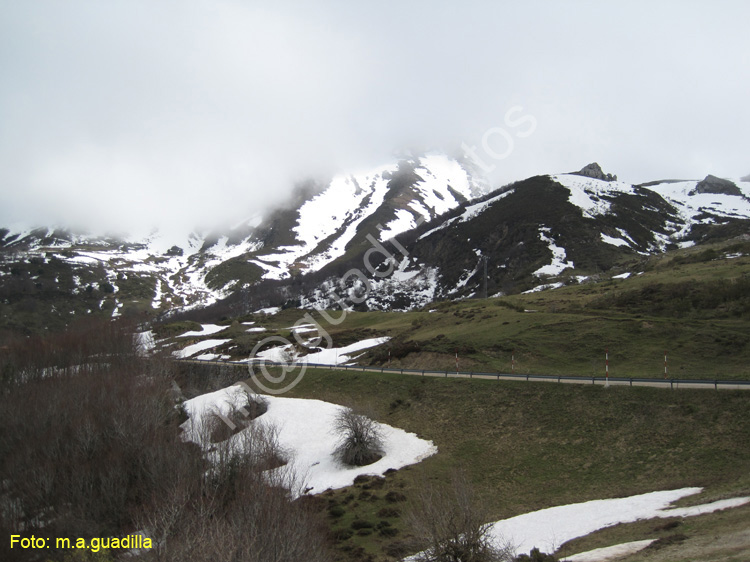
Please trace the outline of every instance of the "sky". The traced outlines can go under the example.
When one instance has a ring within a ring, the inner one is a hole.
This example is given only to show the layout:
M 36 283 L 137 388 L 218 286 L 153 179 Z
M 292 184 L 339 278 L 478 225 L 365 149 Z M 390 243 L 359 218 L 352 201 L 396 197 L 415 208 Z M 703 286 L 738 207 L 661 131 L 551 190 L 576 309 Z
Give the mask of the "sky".
M 357 172 L 431 149 L 469 158 L 495 187 L 536 174 L 576 170 L 593 161 L 630 183 L 666 178 L 738 177 L 750 174 L 750 32 L 750 3 L 743 1 L 496 1 L 266 2 L 242 0 L 0 0 L 0 225 L 56 225 L 115 230 L 230 226 L 283 201 L 297 183 L 312 178 L 322 182 L 336 173 Z

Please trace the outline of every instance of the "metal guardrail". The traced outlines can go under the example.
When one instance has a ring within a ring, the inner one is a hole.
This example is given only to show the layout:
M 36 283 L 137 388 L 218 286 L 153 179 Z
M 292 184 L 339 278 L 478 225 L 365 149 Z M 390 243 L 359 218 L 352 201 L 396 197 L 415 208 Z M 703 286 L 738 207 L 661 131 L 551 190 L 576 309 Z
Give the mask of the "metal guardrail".
M 686 388 L 742 389 L 750 390 L 750 380 L 704 379 L 678 379 L 603 377 L 589 377 L 564 375 L 521 374 L 509 373 L 446 371 L 427 369 L 410 369 L 349 365 L 340 365 L 300 362 L 295 365 L 317 368 L 333 369 L 351 371 L 383 373 L 393 373 L 417 376 L 426 376 L 452 378 L 469 378 L 528 381 L 620 386 L 644 386 L 675 389 Z M 214 359 L 210 360 L 202 360 L 186 358 L 176 359 L 181 362 L 189 362 L 199 364 L 209 364 L 230 365 L 248 367 L 248 361 L 234 361 Z M 276 366 L 288 366 L 288 364 L 264 360 L 253 362 Z

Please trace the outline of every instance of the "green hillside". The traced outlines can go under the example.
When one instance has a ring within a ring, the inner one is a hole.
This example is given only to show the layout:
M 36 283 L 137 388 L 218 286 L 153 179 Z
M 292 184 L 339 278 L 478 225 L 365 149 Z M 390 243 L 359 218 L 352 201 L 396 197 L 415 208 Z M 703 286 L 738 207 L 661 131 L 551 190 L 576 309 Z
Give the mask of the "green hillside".
M 437 378 L 311 369 L 286 396 L 321 399 L 346 405 L 363 406 L 373 412 L 377 420 L 402 428 L 436 443 L 439 453 L 419 464 L 386 476 L 385 481 L 361 479 L 355 486 L 322 494 L 316 503 L 329 522 L 341 560 L 392 560 L 414 548 L 406 515 L 419 486 L 448 482 L 456 469 L 467 472 L 474 487 L 478 504 L 486 507 L 489 519 L 495 520 L 551 506 L 691 486 L 702 486 L 707 489 L 697 502 L 750 494 L 750 416 L 750 393 L 742 391 L 670 390 L 663 389 L 566 385 Z M 614 536 L 601 533 L 566 550 L 570 553 L 630 540 L 671 536 L 669 528 L 656 532 L 651 530 L 661 521 L 651 525 L 645 538 L 643 528 L 623 526 Z M 685 524 L 691 538 L 697 540 L 716 517 L 729 517 L 734 526 L 748 519 L 749 509 L 741 508 L 734 513 L 702 517 L 700 524 Z M 372 533 L 349 532 L 356 520 L 371 522 Z M 378 533 L 385 525 L 393 531 Z
M 504 297 L 440 302 L 412 312 L 352 312 L 330 311 L 330 317 L 345 319 L 334 326 L 316 311 L 312 314 L 338 347 L 376 336 L 390 336 L 390 343 L 373 348 L 356 360 L 361 365 L 387 366 L 396 367 L 455 371 L 456 352 L 461 371 L 530 373 L 589 377 L 605 375 L 605 350 L 609 350 L 610 375 L 614 377 L 655 378 L 664 377 L 664 356 L 667 352 L 669 377 L 684 379 L 750 379 L 750 242 L 734 242 L 675 251 L 658 256 L 633 260 L 610 273 L 633 272 L 628 279 L 599 277 L 598 281 L 572 282 L 558 289 Z M 235 338 L 217 350 L 243 360 L 255 345 L 270 335 L 280 335 L 291 339 L 289 327 L 309 312 L 289 308 L 274 316 L 248 315 L 238 320 L 254 320 L 269 331 L 247 334 L 240 326 L 222 336 Z

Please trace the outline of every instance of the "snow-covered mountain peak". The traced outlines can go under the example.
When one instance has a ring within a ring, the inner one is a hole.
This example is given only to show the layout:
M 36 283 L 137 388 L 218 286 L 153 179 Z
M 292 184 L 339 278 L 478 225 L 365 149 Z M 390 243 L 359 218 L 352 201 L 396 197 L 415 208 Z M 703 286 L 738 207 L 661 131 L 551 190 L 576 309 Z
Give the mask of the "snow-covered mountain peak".
M 430 154 L 381 166 L 359 173 L 338 175 L 319 193 L 299 206 L 295 214 L 294 223 L 289 225 L 294 240 L 258 253 L 251 261 L 264 270 L 262 277 L 266 279 L 282 279 L 289 276 L 290 271 L 317 271 L 344 255 L 348 247 L 364 235 L 365 230 L 383 240 L 394 237 L 442 214 L 467 201 L 482 191 L 482 182 L 476 179 L 455 160 L 442 154 Z M 256 236 L 263 237 L 262 226 Z

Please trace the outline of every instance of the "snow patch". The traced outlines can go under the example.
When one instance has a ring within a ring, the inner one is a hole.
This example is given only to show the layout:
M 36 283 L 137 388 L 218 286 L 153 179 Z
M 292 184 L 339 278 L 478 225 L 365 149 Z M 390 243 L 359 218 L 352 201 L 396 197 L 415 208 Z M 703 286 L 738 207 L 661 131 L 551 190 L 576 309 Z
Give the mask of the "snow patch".
M 549 248 L 553 255 L 551 263 L 540 268 L 533 273 L 536 277 L 549 276 L 554 276 L 558 275 L 568 268 L 574 268 L 574 263 L 571 261 L 566 261 L 566 253 L 565 249 L 557 246 L 549 235 L 550 231 L 549 227 L 540 227 L 540 236 L 541 240 L 547 243 Z
M 199 352 L 214 348 L 231 341 L 231 339 L 209 339 L 188 346 L 183 349 L 173 352 L 173 355 L 178 358 L 186 358 Z
M 629 246 L 629 242 L 620 238 L 615 238 L 607 235 L 601 232 L 601 240 L 606 243 L 615 246 L 619 247 L 624 246 Z
M 603 197 L 621 194 L 634 194 L 634 189 L 632 185 L 617 181 L 610 182 L 571 174 L 551 175 L 551 179 L 567 188 L 570 192 L 569 201 L 581 209 L 585 217 L 594 217 L 606 214 L 610 211 L 611 204 Z
M 562 544 L 575 538 L 587 535 L 603 528 L 623 523 L 628 523 L 643 519 L 695 516 L 750 503 L 750 497 L 735 498 L 702 505 L 682 508 L 671 508 L 671 504 L 682 498 L 700 493 L 703 489 L 694 487 L 675 490 L 654 492 L 623 498 L 598 500 L 549 508 L 521 515 L 492 524 L 490 535 L 497 544 L 503 544 L 504 540 L 510 541 L 520 552 L 529 552 L 534 546 L 545 552 L 552 552 Z
M 201 324 L 201 331 L 188 331 L 176 337 L 200 337 L 214 334 L 224 330 L 228 328 L 227 326 L 223 326 L 212 324 Z
M 296 475 L 297 481 L 291 492 L 297 496 L 301 492 L 315 494 L 352 485 L 358 475 L 383 475 L 388 469 L 398 469 L 418 462 L 437 453 L 437 449 L 431 441 L 421 439 L 414 434 L 385 424 L 378 424 L 384 438 L 384 455 L 379 461 L 363 467 L 344 466 L 335 459 L 334 452 L 338 444 L 338 437 L 333 427 L 337 415 L 344 410 L 343 406 L 317 400 L 263 396 L 268 403 L 268 411 L 250 423 L 269 428 L 275 428 L 280 449 L 287 455 L 288 465 L 269 471 Z M 200 428 L 204 416 L 215 411 L 227 416 L 232 407 L 238 408 L 246 405 L 247 393 L 242 387 L 236 385 L 218 391 L 202 395 L 185 402 L 184 406 L 189 418 L 182 426 L 184 439 L 199 443 L 206 449 L 211 445 L 200 441 Z M 230 443 L 240 446 L 242 437 L 238 433 L 229 438 Z
M 611 560 L 615 560 L 642 550 L 655 541 L 655 539 L 646 539 L 648 540 L 634 541 L 596 549 L 563 558 L 561 562 L 607 562 Z

